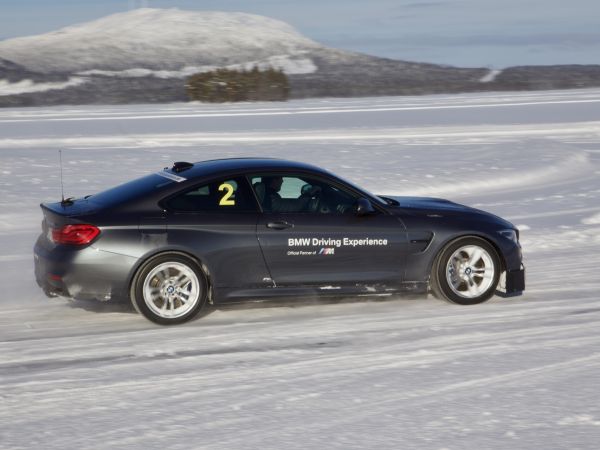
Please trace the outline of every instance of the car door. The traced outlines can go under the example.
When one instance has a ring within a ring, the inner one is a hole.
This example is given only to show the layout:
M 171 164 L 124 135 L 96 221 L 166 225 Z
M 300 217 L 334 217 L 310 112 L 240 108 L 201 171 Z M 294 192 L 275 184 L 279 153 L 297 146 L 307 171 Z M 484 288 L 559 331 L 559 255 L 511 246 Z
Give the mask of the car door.
M 208 181 L 163 200 L 163 205 L 167 211 L 167 234 L 169 247 L 191 253 L 198 257 L 208 269 L 212 284 L 217 288 L 254 288 L 272 286 L 271 279 L 256 237 L 256 229 L 259 211 L 255 198 L 245 177 L 232 177 Z
M 372 214 L 356 215 L 355 206 L 360 194 L 334 180 L 301 174 L 260 173 L 249 178 L 263 211 L 257 223 L 257 236 L 272 277 L 277 286 L 303 286 L 352 285 L 373 283 L 396 284 L 403 280 L 407 243 L 405 227 L 398 218 L 377 207 Z

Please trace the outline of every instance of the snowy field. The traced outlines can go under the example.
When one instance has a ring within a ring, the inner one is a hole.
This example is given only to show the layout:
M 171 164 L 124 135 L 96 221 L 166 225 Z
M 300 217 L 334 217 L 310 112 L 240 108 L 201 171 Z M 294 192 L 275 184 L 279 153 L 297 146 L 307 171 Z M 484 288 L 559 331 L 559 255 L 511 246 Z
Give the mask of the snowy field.
M 280 104 L 109 106 L 2 109 L 0 116 L 0 449 L 93 449 L 376 449 L 596 449 L 600 436 L 600 90 L 295 101 Z M 275 156 L 311 162 L 325 167 L 380 194 L 439 195 L 497 213 L 521 228 L 528 284 L 525 296 L 468 307 L 453 306 L 431 298 L 400 298 L 239 306 L 217 310 L 182 327 L 157 327 L 121 305 L 79 303 L 45 298 L 34 282 L 32 248 L 43 218 L 38 203 L 60 199 L 57 149 L 63 149 L 65 188 L 67 196 L 83 196 L 171 164 L 175 160 L 197 160 L 235 156 Z

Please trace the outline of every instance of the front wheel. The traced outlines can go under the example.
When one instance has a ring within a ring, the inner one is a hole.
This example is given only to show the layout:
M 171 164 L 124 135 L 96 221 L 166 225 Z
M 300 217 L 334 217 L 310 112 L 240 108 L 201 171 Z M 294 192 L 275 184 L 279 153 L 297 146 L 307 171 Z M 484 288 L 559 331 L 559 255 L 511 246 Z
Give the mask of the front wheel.
M 193 318 L 203 308 L 207 298 L 207 285 L 206 278 L 201 270 L 195 262 L 185 256 L 177 254 L 165 254 L 154 258 L 144 264 L 138 272 L 132 285 L 131 294 L 131 301 L 136 310 L 153 322 L 164 325 L 183 323 Z
M 473 237 L 466 237 L 452 242 L 445 247 L 434 262 L 431 275 L 431 289 L 436 297 L 445 299 L 454 303 L 468 305 L 481 303 L 491 298 L 494 294 L 498 284 L 501 270 L 501 265 L 499 257 L 496 251 L 489 243 L 482 239 Z

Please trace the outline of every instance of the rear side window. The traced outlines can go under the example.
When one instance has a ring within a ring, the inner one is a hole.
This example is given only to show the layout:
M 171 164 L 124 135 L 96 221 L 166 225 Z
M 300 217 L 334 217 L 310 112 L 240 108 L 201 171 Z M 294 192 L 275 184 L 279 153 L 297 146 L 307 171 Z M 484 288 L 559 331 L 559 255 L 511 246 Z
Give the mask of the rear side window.
M 104 207 L 112 205 L 126 202 L 133 199 L 153 194 L 157 190 L 176 182 L 165 178 L 156 174 L 152 174 L 125 183 L 93 195 L 89 197 L 89 201 L 93 203 Z
M 225 212 L 229 211 L 244 212 L 253 212 L 257 211 L 257 206 L 253 195 L 245 178 L 239 176 L 238 178 L 224 179 L 212 182 L 198 186 L 176 195 L 167 200 L 166 205 L 168 209 L 181 212 L 206 212 L 214 211 Z

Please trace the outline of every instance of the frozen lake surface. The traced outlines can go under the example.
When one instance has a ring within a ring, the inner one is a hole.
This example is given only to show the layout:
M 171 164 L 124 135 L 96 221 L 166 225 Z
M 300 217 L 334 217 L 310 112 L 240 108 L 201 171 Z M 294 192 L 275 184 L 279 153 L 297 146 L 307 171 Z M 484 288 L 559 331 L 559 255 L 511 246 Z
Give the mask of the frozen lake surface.
M 600 167 L 600 90 L 314 100 L 230 105 L 187 104 L 0 109 L 0 270 L 3 280 L 0 296 L 0 449 L 205 448 L 315 449 L 414 448 L 434 449 L 597 448 L 600 437 Z M 197 160 L 236 156 L 272 156 L 316 163 L 377 193 L 440 196 L 493 212 L 512 221 L 520 228 L 527 270 L 527 290 L 521 298 L 495 298 L 482 306 L 460 307 L 429 298 L 356 299 L 340 302 L 303 301 L 233 307 L 217 310 L 182 327 L 157 327 L 121 305 L 79 303 L 45 298 L 34 282 L 32 248 L 43 218 L 38 203 L 60 199 L 57 149 L 63 149 L 65 192 L 67 196 L 84 196 L 182 160 Z

